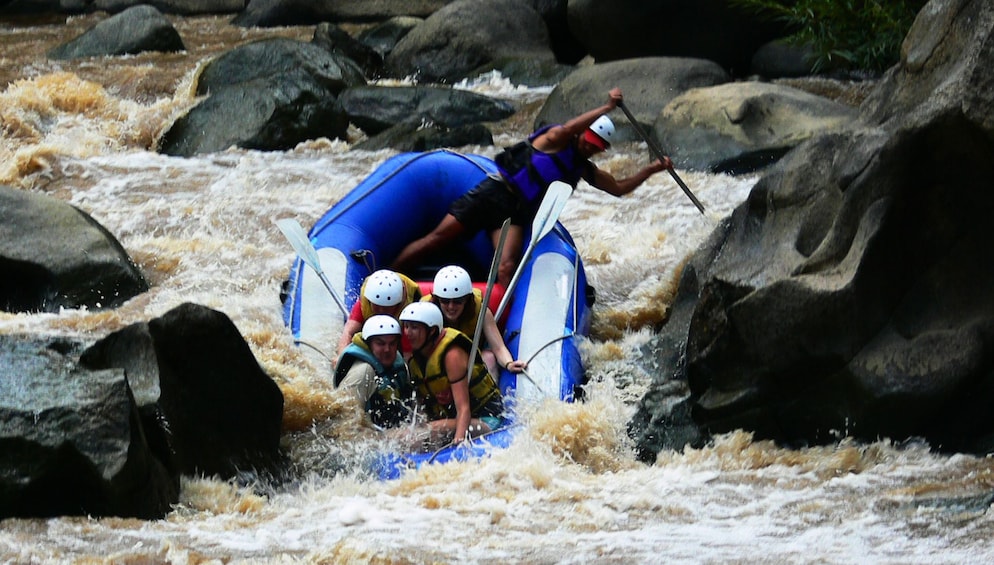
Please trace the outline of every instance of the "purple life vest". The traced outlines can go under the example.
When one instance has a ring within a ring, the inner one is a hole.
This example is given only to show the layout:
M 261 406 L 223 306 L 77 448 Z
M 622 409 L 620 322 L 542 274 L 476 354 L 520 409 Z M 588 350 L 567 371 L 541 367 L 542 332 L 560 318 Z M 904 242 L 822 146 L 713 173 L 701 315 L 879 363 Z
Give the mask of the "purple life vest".
M 564 149 L 552 154 L 536 150 L 531 144 L 534 139 L 552 127 L 551 125 L 542 128 L 531 134 L 527 140 L 505 150 L 509 157 L 502 159 L 500 155 L 495 160 L 502 175 L 507 182 L 519 190 L 526 202 L 531 203 L 540 200 L 551 183 L 558 180 L 565 182 L 575 187 L 584 174 L 589 172 L 590 162 L 579 154 L 574 143 L 570 143 Z

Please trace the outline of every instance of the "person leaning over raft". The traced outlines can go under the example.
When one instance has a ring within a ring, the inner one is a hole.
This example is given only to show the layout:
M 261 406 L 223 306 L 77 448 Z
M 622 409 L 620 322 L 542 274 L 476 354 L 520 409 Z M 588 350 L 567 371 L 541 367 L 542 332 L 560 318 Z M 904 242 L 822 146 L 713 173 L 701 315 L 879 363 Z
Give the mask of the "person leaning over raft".
M 512 218 L 500 261 L 497 281 L 507 287 L 523 251 L 524 230 L 532 221 L 548 187 L 554 181 L 564 181 L 575 188 L 581 178 L 596 188 L 613 195 L 620 196 L 630 193 L 655 173 L 672 168 L 672 161 L 667 157 L 656 160 L 629 177 L 618 179 L 596 167 L 588 158 L 607 149 L 615 132 L 614 126 L 607 114 L 623 100 L 622 90 L 615 88 L 610 91 L 607 103 L 578 116 L 561 125 L 551 125 L 533 132 L 528 139 L 506 150 L 495 159 L 500 173 L 489 176 L 468 192 L 452 203 L 448 213 L 433 231 L 407 245 L 393 262 L 393 269 L 403 271 L 414 266 L 428 254 L 461 236 L 470 235 L 484 229 L 490 233 L 496 247 L 500 229 L 506 218 Z
M 466 335 L 452 328 L 444 328 L 441 310 L 434 304 L 429 302 L 418 302 L 405 307 L 400 317 L 404 333 L 412 346 L 412 355 L 409 361 L 412 383 L 416 389 L 420 405 L 429 418 L 430 442 L 436 444 L 451 436 L 453 443 L 459 443 L 473 436 L 484 434 L 498 427 L 503 407 L 500 390 L 477 353 L 470 372 L 469 352 L 472 344 Z
M 396 318 L 406 305 L 420 300 L 421 296 L 420 288 L 417 283 L 404 275 L 386 269 L 382 269 L 374 272 L 365 279 L 360 288 L 360 298 L 355 303 L 345 324 L 336 349 L 336 357 L 333 361 L 332 366 L 338 365 L 338 357 L 352 341 L 355 334 L 359 332 L 365 320 L 374 315 L 388 315 Z
M 455 265 L 442 267 L 435 276 L 431 293 L 421 299 L 436 304 L 443 314 L 443 322 L 446 327 L 452 327 L 471 337 L 475 335 L 476 328 L 483 305 L 483 296 L 479 289 L 474 288 L 469 273 L 462 267 Z M 513 373 L 520 373 L 528 367 L 525 361 L 516 361 L 505 344 L 492 312 L 486 307 L 481 335 L 485 338 L 486 348 L 481 342 L 480 349 L 481 355 L 490 372 L 496 379 L 499 375 L 498 365 Z
M 399 351 L 401 336 L 400 323 L 389 315 L 374 315 L 365 321 L 362 330 L 342 352 L 335 370 L 335 387 L 354 393 L 359 405 L 363 406 L 373 423 L 381 427 L 395 427 L 408 420 L 411 416 L 414 395 L 407 367 Z

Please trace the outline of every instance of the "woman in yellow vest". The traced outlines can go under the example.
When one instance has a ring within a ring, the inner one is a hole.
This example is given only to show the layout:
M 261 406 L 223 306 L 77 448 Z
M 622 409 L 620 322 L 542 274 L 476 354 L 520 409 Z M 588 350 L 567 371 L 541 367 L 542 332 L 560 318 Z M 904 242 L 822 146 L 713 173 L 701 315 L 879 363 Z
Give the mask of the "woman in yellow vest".
M 433 283 L 432 293 L 422 298 L 422 301 L 430 301 L 437 305 L 443 314 L 443 322 L 445 326 L 457 329 L 470 338 L 474 337 L 483 301 L 483 296 L 479 289 L 474 288 L 469 274 L 462 266 L 450 265 L 440 269 L 436 274 Z M 499 377 L 498 365 L 513 373 L 520 373 L 527 368 L 526 361 L 515 361 L 503 339 L 492 312 L 487 307 L 483 322 L 482 335 L 484 339 L 479 347 L 483 359 L 490 372 L 495 378 Z
M 478 354 L 470 368 L 469 354 L 472 344 L 466 335 L 452 328 L 444 328 L 441 310 L 434 304 L 429 302 L 418 302 L 405 307 L 400 316 L 403 332 L 412 347 L 412 355 L 409 361 L 412 382 L 423 410 L 428 416 L 432 443 L 438 443 L 442 438 L 451 437 L 453 443 L 460 443 L 470 437 L 487 433 L 500 425 L 503 405 L 499 389 Z

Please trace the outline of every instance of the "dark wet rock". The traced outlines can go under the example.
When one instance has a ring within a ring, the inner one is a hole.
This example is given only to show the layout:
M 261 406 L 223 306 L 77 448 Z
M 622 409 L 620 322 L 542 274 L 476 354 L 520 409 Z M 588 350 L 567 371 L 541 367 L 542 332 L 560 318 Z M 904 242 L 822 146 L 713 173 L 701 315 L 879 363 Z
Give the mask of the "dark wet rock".
M 349 121 L 337 99 L 338 93 L 350 86 L 366 84 L 360 68 L 351 60 L 314 44 L 287 39 L 277 38 L 249 43 L 226 53 L 208 64 L 198 77 L 197 93 L 210 95 L 176 121 L 162 137 L 159 148 L 163 154 L 183 156 L 221 151 L 234 147 L 263 150 L 287 150 L 306 140 L 321 138 L 345 138 Z
M 187 303 L 171 310 L 161 317 L 114 332 L 87 349 L 80 358 L 80 363 L 87 368 L 121 368 L 127 373 L 149 436 L 155 438 L 159 457 L 178 473 L 213 475 L 230 478 L 245 470 L 272 470 L 281 460 L 279 446 L 283 405 L 283 394 L 260 366 L 234 324 L 222 313 L 199 305 Z
M 44 195 L 0 185 L 0 273 L 0 310 L 12 312 L 56 312 L 63 308 L 112 308 L 148 290 L 148 283 L 116 238 L 86 213 L 66 203 Z
M 546 25 L 549 35 L 551 46 L 557 60 L 561 63 L 574 66 L 588 54 L 586 47 L 578 40 L 570 29 L 568 18 L 568 0 L 526 0 L 529 4 L 540 14 Z
M 92 4 L 88 2 L 90 9 L 112 13 L 116 13 L 138 5 L 149 5 L 166 14 L 189 15 L 214 14 L 227 14 L 240 12 L 244 9 L 246 0 L 92 0 Z
M 844 436 L 867 440 L 921 437 L 937 450 L 985 453 L 994 452 L 994 369 L 994 274 L 986 262 L 990 239 L 987 224 L 994 211 L 994 83 L 989 70 L 994 64 L 994 5 L 981 0 L 934 0 L 923 9 L 905 40 L 901 62 L 890 70 L 860 108 L 863 119 L 846 132 L 818 136 L 798 146 L 759 180 L 746 201 L 721 223 L 685 267 L 671 314 L 654 346 L 659 353 L 659 371 L 630 425 L 642 458 L 650 462 L 661 449 L 683 449 L 669 442 L 668 429 L 696 425 L 702 436 L 740 429 L 787 444 L 830 443 Z M 667 383 L 676 380 L 688 384 L 685 397 Z M 684 401 L 690 410 L 672 411 Z
M 210 475 L 224 478 L 275 477 L 286 462 L 280 448 L 283 402 L 282 392 L 260 367 L 239 332 L 225 314 L 194 304 L 184 304 L 149 322 L 134 324 L 91 344 L 76 339 L 0 336 L 0 518 L 76 515 L 162 518 L 178 501 L 181 475 Z
M 545 24 L 540 15 L 530 6 L 521 0 L 457 0 L 433 14 L 403 37 L 386 59 L 386 67 L 389 74 L 395 77 L 416 76 L 420 81 L 451 83 L 462 79 L 475 69 L 501 58 L 526 58 L 554 61 Z
M 336 100 L 327 90 L 306 77 L 298 76 L 262 78 L 220 89 L 177 120 L 163 136 L 159 151 L 166 155 L 185 156 L 222 151 L 232 147 L 262 150 L 289 150 L 305 140 L 323 138 L 345 138 L 349 120 Z
M 489 129 L 482 124 L 472 124 L 449 128 L 435 123 L 425 124 L 418 120 L 411 120 L 394 125 L 374 136 L 355 145 L 353 149 L 371 150 L 391 149 L 404 152 L 422 152 L 445 148 L 457 148 L 467 146 L 493 146 L 493 137 Z
M 448 129 L 475 123 L 497 121 L 515 114 L 515 108 L 510 103 L 463 90 L 431 86 L 393 87 L 361 86 L 345 90 L 339 99 L 351 122 L 369 135 L 375 135 L 395 125 L 406 122 L 433 122 Z
M 750 67 L 750 74 L 766 79 L 806 77 L 812 74 L 815 57 L 813 50 L 809 47 L 802 45 L 794 45 L 782 40 L 775 40 L 762 45 L 753 55 Z
M 171 473 L 146 442 L 143 426 L 123 369 L 92 370 L 79 367 L 75 361 L 84 344 L 74 341 L 0 335 L 0 519 L 11 517 L 51 517 L 65 515 L 122 516 L 152 519 L 164 516 L 179 499 L 179 476 Z
M 382 74 L 383 56 L 373 48 L 355 38 L 338 26 L 326 22 L 316 26 L 312 43 L 353 61 L 360 67 L 366 77 L 376 77 Z
M 744 76 L 749 72 L 752 56 L 759 47 L 770 41 L 786 35 L 783 22 L 765 20 L 753 13 L 731 6 L 727 0 L 621 0 L 610 2 L 595 0 L 571 0 L 568 4 L 568 21 L 571 32 L 598 63 L 632 58 L 653 56 L 699 58 L 714 61 L 733 76 Z
M 305 76 L 327 90 L 331 95 L 336 95 L 347 87 L 365 84 L 365 78 L 355 61 L 329 51 L 315 44 L 284 38 L 270 38 L 245 44 L 226 52 L 206 65 L 197 78 L 196 93 L 202 95 L 216 92 L 223 87 L 251 81 L 259 78 L 288 76 L 295 77 Z
M 402 38 L 425 19 L 409 16 L 396 16 L 362 31 L 356 39 L 374 50 L 385 58 Z
M 246 27 L 265 27 L 299 25 L 315 25 L 322 22 L 361 21 L 375 21 L 397 16 L 416 16 L 425 17 L 444 7 L 450 0 L 372 0 L 354 1 L 332 0 L 249 0 L 245 10 L 231 22 L 235 25 Z
M 20 15 L 35 14 L 63 13 L 72 14 L 81 13 L 87 10 L 92 0 L 10 0 L 0 3 L 0 14 Z
M 141 5 L 130 8 L 99 23 L 76 38 L 49 51 L 48 56 L 52 59 L 70 59 L 87 57 L 116 56 L 140 53 L 146 51 L 172 52 L 185 50 L 181 37 L 168 19 L 153 6 Z

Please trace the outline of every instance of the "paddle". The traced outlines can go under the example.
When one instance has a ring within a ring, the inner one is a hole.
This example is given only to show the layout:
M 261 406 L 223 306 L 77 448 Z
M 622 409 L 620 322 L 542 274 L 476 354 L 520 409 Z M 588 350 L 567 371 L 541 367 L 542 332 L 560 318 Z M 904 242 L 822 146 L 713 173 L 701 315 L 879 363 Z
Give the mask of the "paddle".
M 315 271 L 343 314 L 343 319 L 348 317 L 348 313 L 344 303 L 338 295 L 322 270 L 320 260 L 314 247 L 311 243 L 301 225 L 294 218 L 275 220 L 276 224 L 302 260 Z
M 474 333 L 467 371 L 467 379 L 471 378 L 474 364 L 479 345 L 485 318 L 500 262 L 500 259 L 510 224 L 510 218 L 506 218 L 502 226 L 498 243 L 494 254 L 480 311 Z
M 515 271 L 495 314 L 496 319 L 500 319 L 509 302 L 519 278 L 533 251 L 536 244 L 553 229 L 568 199 L 572 193 L 573 187 L 563 181 L 554 181 L 550 185 L 540 205 L 532 224 L 531 235 L 527 248 Z
M 641 127 L 634 117 L 627 108 L 623 101 L 619 101 L 618 105 L 622 110 L 631 124 L 639 135 L 646 143 L 656 158 L 662 161 L 664 159 L 664 155 L 662 151 Z M 702 204 L 690 190 L 689 188 L 677 174 L 672 167 L 667 170 L 684 192 L 692 201 L 699 211 L 704 214 L 705 210 Z

